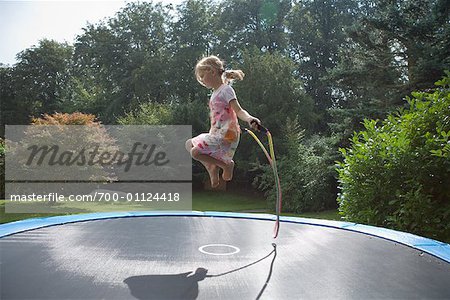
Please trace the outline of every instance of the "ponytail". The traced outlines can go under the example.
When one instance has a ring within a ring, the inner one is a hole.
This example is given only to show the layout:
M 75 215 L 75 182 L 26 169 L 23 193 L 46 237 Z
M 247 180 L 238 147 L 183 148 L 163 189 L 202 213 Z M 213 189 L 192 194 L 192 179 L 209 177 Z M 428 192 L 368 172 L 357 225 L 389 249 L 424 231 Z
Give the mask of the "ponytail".
M 243 79 L 245 75 L 242 70 L 226 70 L 225 72 L 224 70 L 224 75 L 223 75 L 225 83 L 227 84 L 232 83 L 233 80 L 243 80 Z

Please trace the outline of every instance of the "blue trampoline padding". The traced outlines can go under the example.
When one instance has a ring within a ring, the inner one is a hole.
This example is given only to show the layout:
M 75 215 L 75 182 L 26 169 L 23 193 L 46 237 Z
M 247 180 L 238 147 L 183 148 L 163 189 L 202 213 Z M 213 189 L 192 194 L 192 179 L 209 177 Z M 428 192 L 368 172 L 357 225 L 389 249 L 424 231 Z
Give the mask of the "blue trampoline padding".
M 108 212 L 59 216 L 39 218 L 35 218 L 12 222 L 0 225 L 0 238 L 14 234 L 35 229 L 46 227 L 78 222 L 107 219 L 134 217 L 180 216 L 234 218 L 258 220 L 275 220 L 277 216 L 269 214 L 242 213 L 220 212 L 182 211 L 136 211 L 134 212 Z M 433 255 L 450 263 L 450 245 L 445 243 L 412 234 L 389 229 L 347 222 L 293 217 L 282 217 L 279 218 L 281 222 L 302 224 L 316 226 L 320 226 L 352 231 L 369 235 L 400 243 Z

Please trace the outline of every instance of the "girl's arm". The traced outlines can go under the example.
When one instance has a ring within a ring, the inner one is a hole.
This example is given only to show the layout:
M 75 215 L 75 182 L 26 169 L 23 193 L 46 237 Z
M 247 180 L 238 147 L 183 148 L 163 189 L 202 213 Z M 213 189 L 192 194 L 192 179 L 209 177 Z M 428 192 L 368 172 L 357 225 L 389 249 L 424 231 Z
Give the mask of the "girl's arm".
M 230 104 L 239 119 L 248 123 L 250 127 L 256 130 L 257 128 L 257 124 L 261 126 L 261 121 L 257 118 L 252 116 L 245 110 L 241 107 L 237 99 L 230 100 Z M 256 124 L 251 122 L 254 120 L 258 123 Z

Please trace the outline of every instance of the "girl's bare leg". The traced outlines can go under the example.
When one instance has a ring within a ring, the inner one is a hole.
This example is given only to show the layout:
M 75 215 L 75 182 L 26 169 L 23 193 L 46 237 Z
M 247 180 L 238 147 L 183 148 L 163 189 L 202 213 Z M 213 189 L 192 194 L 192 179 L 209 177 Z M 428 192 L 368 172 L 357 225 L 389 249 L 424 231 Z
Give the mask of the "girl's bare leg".
M 222 177 L 225 181 L 229 181 L 232 179 L 234 167 L 234 163 L 232 160 L 231 162 L 227 164 L 208 155 L 202 154 L 201 154 L 195 146 L 191 150 L 191 156 L 195 159 L 205 164 L 207 164 L 220 167 L 223 171 Z M 217 171 L 218 173 L 218 168 Z
M 197 160 L 201 162 L 207 170 L 210 177 L 211 185 L 212 189 L 218 186 L 220 182 L 219 181 L 219 169 L 217 165 L 201 160 L 194 158 Z M 193 145 L 191 139 L 189 139 L 186 143 L 186 150 L 192 154 L 191 151 L 193 147 Z
M 205 167 L 207 170 L 209 174 L 211 183 L 211 187 L 214 188 L 218 187 L 220 183 L 219 178 L 219 169 L 216 165 L 204 163 L 205 162 L 200 161 Z
M 225 164 L 225 168 L 223 168 L 222 178 L 226 181 L 231 181 L 233 176 L 234 166 L 234 161 L 229 162 L 231 163 Z

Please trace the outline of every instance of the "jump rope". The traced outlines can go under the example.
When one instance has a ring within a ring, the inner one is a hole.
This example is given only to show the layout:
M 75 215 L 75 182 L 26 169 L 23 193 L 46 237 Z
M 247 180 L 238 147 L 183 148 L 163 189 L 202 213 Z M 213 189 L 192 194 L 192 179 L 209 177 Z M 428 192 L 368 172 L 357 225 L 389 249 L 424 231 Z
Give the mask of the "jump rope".
M 250 123 L 252 124 L 255 123 L 257 127 L 258 131 L 265 133 L 267 137 L 269 146 L 269 153 L 266 149 L 263 144 L 253 131 L 241 126 L 241 130 L 250 134 L 260 147 L 268 160 L 273 172 L 276 189 L 277 194 L 275 212 L 276 210 L 276 220 L 274 228 L 274 234 L 273 239 L 277 238 L 279 232 L 280 224 L 279 219 L 281 210 L 282 200 L 282 195 L 280 181 L 277 169 L 275 156 L 272 136 L 269 130 L 265 127 L 259 124 L 258 124 L 256 120 L 252 120 Z

